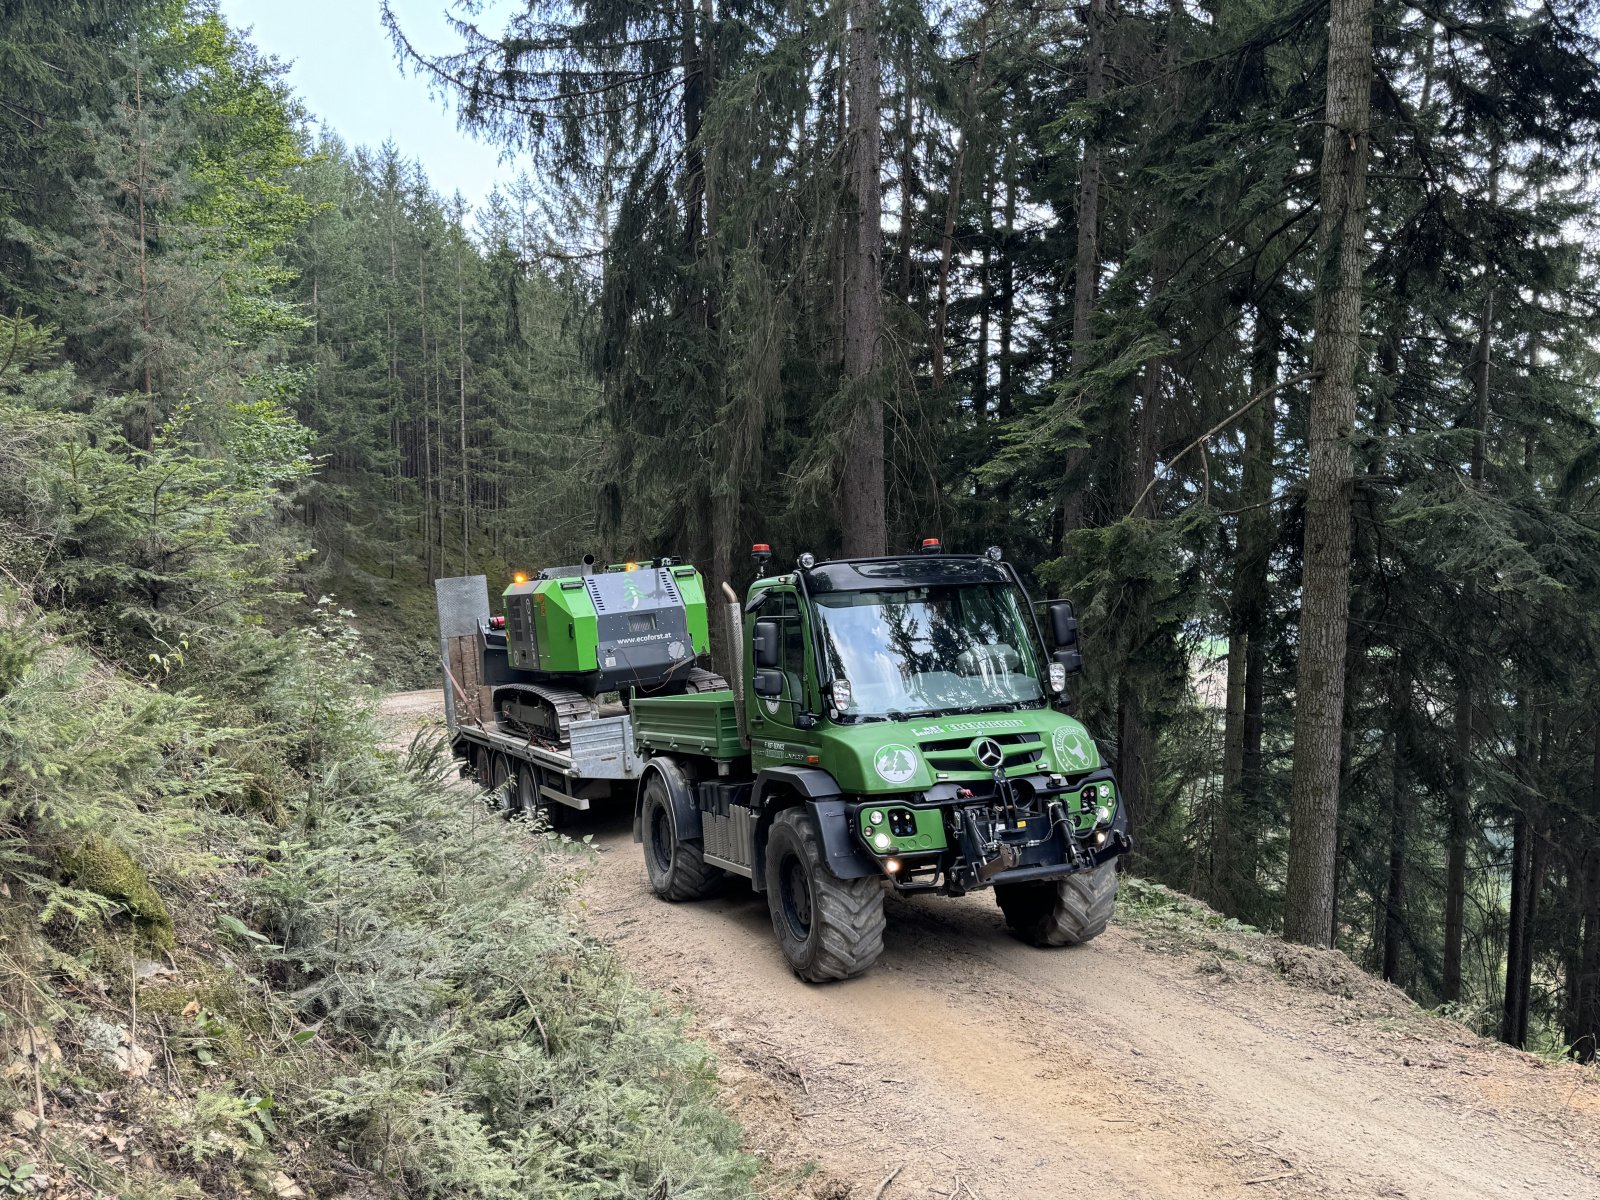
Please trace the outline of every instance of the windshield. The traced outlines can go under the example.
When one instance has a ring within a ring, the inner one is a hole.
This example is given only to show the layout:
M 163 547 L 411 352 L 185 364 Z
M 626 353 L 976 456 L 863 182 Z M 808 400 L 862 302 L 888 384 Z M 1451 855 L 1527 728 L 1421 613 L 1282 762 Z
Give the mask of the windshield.
M 1043 695 L 1031 646 L 1011 587 L 998 585 L 932 587 L 912 590 L 835 592 L 816 596 L 822 651 L 830 675 L 848 680 L 851 690 L 850 716 L 895 717 L 1016 705 L 1040 700 Z

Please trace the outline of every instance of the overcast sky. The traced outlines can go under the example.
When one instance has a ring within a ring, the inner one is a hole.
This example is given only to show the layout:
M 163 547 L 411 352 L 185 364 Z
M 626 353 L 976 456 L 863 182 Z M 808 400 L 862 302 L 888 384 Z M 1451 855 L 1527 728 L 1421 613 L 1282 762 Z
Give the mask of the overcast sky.
M 435 188 L 447 197 L 459 188 L 470 204 L 480 206 L 496 182 L 507 182 L 519 172 L 516 163 L 500 163 L 498 149 L 482 143 L 456 128 L 454 115 L 441 100 L 430 97 L 426 81 L 402 72 L 379 16 L 379 0 L 220 0 L 220 10 L 234 29 L 253 28 L 250 39 L 259 49 L 289 65 L 287 80 L 322 127 L 338 133 L 347 144 L 377 147 L 387 138 L 394 141 L 404 156 L 420 161 Z M 450 49 L 453 36 L 442 18 L 447 0 L 393 0 L 393 6 L 412 41 L 422 48 Z

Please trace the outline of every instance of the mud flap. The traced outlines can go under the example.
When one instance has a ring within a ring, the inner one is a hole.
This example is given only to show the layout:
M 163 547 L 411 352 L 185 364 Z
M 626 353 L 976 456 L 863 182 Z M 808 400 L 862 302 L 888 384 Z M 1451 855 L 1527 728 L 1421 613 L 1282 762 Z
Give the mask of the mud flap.
M 676 762 L 668 756 L 657 756 L 650 760 L 640 778 L 634 806 L 633 841 L 641 844 L 643 840 L 642 818 L 645 787 L 651 773 L 658 774 L 664 783 L 672 806 L 675 828 L 679 839 L 700 839 L 703 835 L 701 813 L 693 801 L 688 783 Z
M 808 801 L 807 806 L 817 826 L 822 842 L 827 866 L 839 879 L 853 879 L 882 874 L 877 860 L 866 853 L 852 835 L 850 812 L 850 805 L 841 800 Z
M 819 834 L 826 867 L 839 879 L 856 879 L 883 874 L 877 862 L 855 843 L 851 835 L 849 804 L 841 800 L 815 800 L 804 804 Z M 765 890 L 766 831 L 771 827 L 769 818 L 760 826 L 756 839 L 752 885 L 757 892 Z

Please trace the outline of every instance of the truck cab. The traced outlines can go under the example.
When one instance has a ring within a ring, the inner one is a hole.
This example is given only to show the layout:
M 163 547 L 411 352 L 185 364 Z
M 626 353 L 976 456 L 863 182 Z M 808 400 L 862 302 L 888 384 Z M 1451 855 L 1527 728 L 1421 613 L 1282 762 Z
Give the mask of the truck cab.
M 757 579 L 738 614 L 742 663 L 734 692 L 635 702 L 635 738 L 647 760 L 635 818 L 653 890 L 666 899 L 689 899 L 738 874 L 766 896 L 780 943 L 797 973 L 818 981 L 860 973 L 882 949 L 882 897 L 888 893 L 934 892 L 955 896 L 992 887 L 1009 924 L 1025 939 L 1050 946 L 1088 941 L 1109 921 L 1115 890 L 1115 859 L 1131 847 L 1115 780 L 1083 724 L 1064 711 L 1066 680 L 1080 664 L 1075 618 L 1065 602 L 1049 606 L 1049 644 L 1019 577 L 998 555 L 945 555 L 934 544 L 932 553 L 817 563 L 803 554 L 792 571 Z M 725 732 L 710 754 L 660 735 L 693 724 L 691 710 Z M 730 709 L 740 733 L 736 747 L 728 744 L 729 720 L 711 708 Z

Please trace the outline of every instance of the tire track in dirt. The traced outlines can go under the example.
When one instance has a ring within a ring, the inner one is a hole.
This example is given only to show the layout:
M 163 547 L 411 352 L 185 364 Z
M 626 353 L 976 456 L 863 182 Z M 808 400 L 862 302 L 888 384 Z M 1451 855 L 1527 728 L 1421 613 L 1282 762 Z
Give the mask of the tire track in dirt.
M 671 906 L 648 895 L 639 850 L 615 818 L 600 831 L 601 862 L 585 886 L 590 925 L 645 982 L 684 998 L 700 1016 L 700 1029 L 727 1056 L 762 1074 L 784 1093 L 792 1115 L 787 1142 L 865 1197 L 898 1164 L 893 1196 L 948 1196 L 957 1175 L 983 1200 L 1040 1200 L 1114 1189 L 1137 1197 L 1286 1196 L 1497 1197 L 1530 1195 L 1589 1200 L 1600 1194 L 1600 1081 L 1576 1068 L 1552 1069 L 1465 1035 L 1442 1046 L 1415 1032 L 1387 1031 L 1335 997 L 1233 966 L 1211 974 L 1205 955 L 1155 953 L 1118 927 L 1087 947 L 1040 951 L 1009 936 L 989 896 L 890 902 L 887 952 L 873 972 L 847 983 L 813 988 L 793 978 L 777 953 L 763 900 L 735 882 L 725 897 Z M 1518 1075 L 1514 1112 L 1493 1104 L 1478 1080 Z M 1377 1049 L 1391 1037 L 1413 1047 L 1416 1065 Z M 1397 1023 L 1438 1025 L 1416 1014 Z
M 781 1194 L 867 1198 L 899 1166 L 883 1200 L 959 1195 L 984 1200 L 1047 1200 L 1117 1191 L 1134 1198 L 1277 1197 L 1541 1198 L 1595 1200 L 1600 1191 L 1600 1074 L 1568 1065 L 1550 1065 L 1430 1018 L 1364 976 L 1356 991 L 1321 990 L 1159 929 L 1117 925 L 1089 946 L 1048 952 L 1011 938 L 989 895 L 889 901 L 887 952 L 861 979 L 818 988 L 791 975 L 775 945 L 764 901 L 739 880 L 710 901 L 672 906 L 651 897 L 626 814 L 612 811 L 571 833 L 594 833 L 598 855 L 581 888 L 586 923 L 642 981 L 691 1006 L 696 1031 L 719 1051 L 727 1100 L 751 1132 L 752 1145 L 782 1167 L 815 1161 L 820 1172 Z M 402 724 L 424 705 L 403 699 L 390 710 Z

